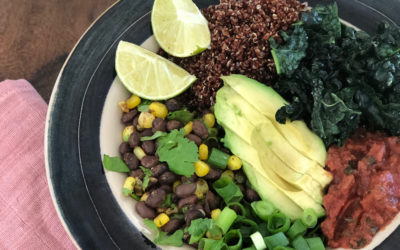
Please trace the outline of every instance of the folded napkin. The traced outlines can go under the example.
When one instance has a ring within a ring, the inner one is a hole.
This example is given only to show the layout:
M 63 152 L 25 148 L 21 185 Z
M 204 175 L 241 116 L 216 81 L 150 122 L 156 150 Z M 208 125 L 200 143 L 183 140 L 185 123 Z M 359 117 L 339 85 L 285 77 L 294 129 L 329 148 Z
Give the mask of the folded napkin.
M 47 183 L 44 160 L 44 130 L 47 105 L 31 85 L 25 80 L 7 81 L 0 82 L 0 249 L 76 249 L 63 227 L 53 205 Z

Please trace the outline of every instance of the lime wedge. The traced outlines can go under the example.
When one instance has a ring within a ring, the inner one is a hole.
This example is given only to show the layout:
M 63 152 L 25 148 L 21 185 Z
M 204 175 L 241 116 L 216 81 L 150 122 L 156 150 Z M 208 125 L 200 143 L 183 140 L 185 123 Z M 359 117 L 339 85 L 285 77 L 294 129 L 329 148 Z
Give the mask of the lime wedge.
M 119 78 L 125 87 L 131 92 L 145 99 L 152 100 L 163 100 L 168 99 L 180 94 L 185 90 L 196 80 L 195 76 L 191 75 L 186 71 L 177 65 L 166 59 L 154 53 L 134 44 L 120 40 L 116 53 L 116 71 Z
M 171 55 L 178 57 L 186 57 L 195 55 L 203 51 L 209 47 L 211 39 L 207 21 L 195 4 L 190 0 L 155 0 L 152 11 L 151 22 L 154 35 L 161 48 Z

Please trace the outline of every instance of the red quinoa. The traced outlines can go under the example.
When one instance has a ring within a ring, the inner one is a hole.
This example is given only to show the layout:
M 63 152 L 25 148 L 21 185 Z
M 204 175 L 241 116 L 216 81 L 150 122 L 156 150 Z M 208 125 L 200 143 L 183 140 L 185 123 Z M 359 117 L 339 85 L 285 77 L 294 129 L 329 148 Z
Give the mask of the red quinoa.
M 182 95 L 183 102 L 193 108 L 206 109 L 214 104 L 216 91 L 223 85 L 219 77 L 233 73 L 243 74 L 266 84 L 271 85 L 276 76 L 275 68 L 270 51 L 268 39 L 272 37 L 280 41 L 278 30 L 288 30 L 290 24 L 298 21 L 301 11 L 305 10 L 306 5 L 294 0 L 221 0 L 221 4 L 202 9 L 202 13 L 208 21 L 211 34 L 211 47 L 198 55 L 186 58 L 177 58 L 167 55 L 163 50 L 160 53 L 187 70 L 198 78 L 191 88 Z

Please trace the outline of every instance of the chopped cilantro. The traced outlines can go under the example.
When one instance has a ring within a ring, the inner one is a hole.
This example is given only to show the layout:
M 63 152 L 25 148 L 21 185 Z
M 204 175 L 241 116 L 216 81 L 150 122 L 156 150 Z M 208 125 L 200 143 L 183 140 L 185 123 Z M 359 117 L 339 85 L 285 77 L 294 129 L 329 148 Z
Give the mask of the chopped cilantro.
M 149 179 L 152 174 L 151 170 L 148 169 L 143 167 L 144 166 L 139 166 L 142 170 L 145 176 L 144 177 L 142 187 L 144 191 L 147 187 L 149 182 Z
M 190 225 L 185 231 L 187 230 L 191 236 L 189 243 L 190 244 L 192 244 L 199 241 L 210 228 L 212 228 L 213 223 L 214 223 L 212 219 L 208 218 L 201 218 L 193 220 L 192 220 Z
M 139 112 L 147 112 L 149 109 L 149 105 L 150 105 L 152 101 L 148 100 L 142 100 L 140 104 L 139 104 L 137 108 Z
M 151 136 L 145 136 L 140 138 L 141 141 L 144 141 L 153 140 L 163 136 L 166 136 L 167 134 L 166 132 L 158 131 L 157 131 Z
M 157 232 L 156 236 L 154 239 L 154 243 L 161 245 L 177 246 L 178 247 L 182 246 L 183 244 L 182 237 L 183 239 L 183 230 L 179 230 L 175 231 L 170 237 L 167 233 L 162 231 L 158 228 L 157 227 L 153 221 L 148 219 L 144 219 L 144 224 L 151 229 Z
M 161 162 L 167 162 L 170 170 L 176 174 L 185 176 L 190 177 L 195 171 L 194 162 L 198 161 L 198 149 L 195 143 L 191 141 L 184 137 L 185 132 L 184 128 L 180 130 L 175 130 L 171 131 L 168 135 L 158 138 L 158 146 L 157 153 Z
M 170 120 L 176 120 L 180 121 L 184 123 L 186 123 L 193 120 L 194 115 L 195 114 L 185 109 L 182 110 L 179 110 L 172 112 L 167 115 L 167 119 Z
M 103 160 L 103 164 L 106 169 L 110 171 L 121 172 L 129 172 L 130 170 L 120 157 L 111 157 L 105 154 L 104 155 Z

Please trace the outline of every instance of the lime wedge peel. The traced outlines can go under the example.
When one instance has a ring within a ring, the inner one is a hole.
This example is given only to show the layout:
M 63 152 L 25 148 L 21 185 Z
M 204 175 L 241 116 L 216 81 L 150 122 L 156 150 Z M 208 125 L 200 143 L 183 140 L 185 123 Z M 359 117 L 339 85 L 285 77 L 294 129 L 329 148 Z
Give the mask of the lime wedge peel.
M 203 51 L 209 47 L 211 42 L 211 36 L 207 21 L 195 4 L 190 0 L 155 0 L 152 11 L 151 22 L 154 35 L 161 48 L 171 55 L 178 57 L 186 57 L 195 55 Z
M 137 45 L 124 41 L 120 41 L 116 53 L 116 57 L 115 66 L 117 74 L 123 85 L 132 93 L 137 95 L 142 98 L 150 100 L 165 100 L 181 94 L 185 90 L 196 80 L 195 76 L 190 74 L 182 68 L 168 60 L 160 56 Z

